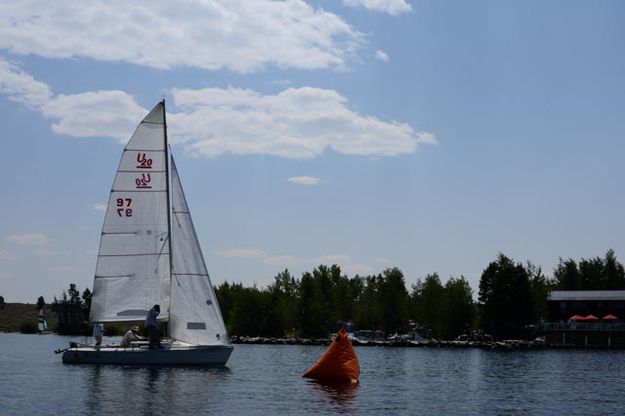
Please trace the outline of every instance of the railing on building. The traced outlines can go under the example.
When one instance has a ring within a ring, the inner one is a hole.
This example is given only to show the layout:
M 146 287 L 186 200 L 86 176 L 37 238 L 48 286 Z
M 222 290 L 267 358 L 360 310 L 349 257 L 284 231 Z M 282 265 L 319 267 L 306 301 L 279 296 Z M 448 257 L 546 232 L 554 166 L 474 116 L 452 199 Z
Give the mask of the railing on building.
M 625 331 L 625 323 L 621 322 L 617 323 L 597 322 L 574 322 L 568 321 L 570 322 L 545 323 L 538 325 L 538 329 L 545 331 L 603 331 L 608 332 Z

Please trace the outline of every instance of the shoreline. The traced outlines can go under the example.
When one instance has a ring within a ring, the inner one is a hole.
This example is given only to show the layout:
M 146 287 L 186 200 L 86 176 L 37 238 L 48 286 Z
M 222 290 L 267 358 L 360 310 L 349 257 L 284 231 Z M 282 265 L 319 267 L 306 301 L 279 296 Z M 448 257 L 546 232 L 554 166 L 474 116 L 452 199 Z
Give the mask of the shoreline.
M 586 345 L 562 344 L 553 344 L 542 341 L 513 340 L 491 341 L 451 341 L 429 340 L 416 341 L 406 340 L 397 340 L 393 341 L 385 340 L 376 340 L 366 341 L 352 340 L 352 346 L 357 347 L 418 348 L 475 348 L 480 349 L 509 351 L 530 350 L 567 349 L 586 349 L 625 350 L 625 346 Z M 236 336 L 232 336 L 229 341 L 233 344 L 252 345 L 289 345 L 312 346 L 329 346 L 332 340 L 323 338 L 281 338 Z

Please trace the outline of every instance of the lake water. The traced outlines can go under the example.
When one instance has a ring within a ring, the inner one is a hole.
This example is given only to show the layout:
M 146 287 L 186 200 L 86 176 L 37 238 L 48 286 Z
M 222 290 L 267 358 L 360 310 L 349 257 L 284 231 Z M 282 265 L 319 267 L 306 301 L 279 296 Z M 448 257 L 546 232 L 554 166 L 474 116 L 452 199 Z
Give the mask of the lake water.
M 302 378 L 301 374 L 321 355 L 326 347 L 237 345 L 226 368 L 150 368 L 119 366 L 64 365 L 53 351 L 68 344 L 69 337 L 8 334 L 0 334 L 0 415 L 112 414 L 117 415 L 247 414 L 270 415 L 280 414 L 299 415 L 342 413 L 354 414 L 469 415 L 522 415 L 529 414 L 578 415 L 615 415 L 625 413 L 625 351 L 571 350 L 498 352 L 473 349 L 451 349 L 362 347 L 356 348 L 361 368 L 361 380 L 357 386 L 339 388 L 320 384 Z

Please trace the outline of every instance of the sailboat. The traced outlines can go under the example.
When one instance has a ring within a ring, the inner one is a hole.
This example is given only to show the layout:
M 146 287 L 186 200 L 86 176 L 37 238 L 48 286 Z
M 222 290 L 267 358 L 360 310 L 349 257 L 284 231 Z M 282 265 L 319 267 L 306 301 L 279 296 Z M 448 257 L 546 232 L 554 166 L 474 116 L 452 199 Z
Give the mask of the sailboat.
M 48 329 L 48 326 L 44 316 L 43 309 L 44 308 L 41 308 L 38 313 L 37 317 L 38 323 L 38 334 L 42 335 L 51 333 Z
M 230 343 L 221 312 L 210 280 L 177 169 L 168 145 L 164 100 L 156 105 L 140 123 L 123 151 L 108 201 L 97 260 L 89 321 L 100 324 L 144 320 L 150 308 L 156 304 L 162 305 L 159 320 L 168 321 L 168 336 L 158 349 L 150 349 L 146 342 L 133 342 L 127 349 L 114 345 L 95 346 L 72 343 L 62 354 L 63 363 L 187 365 L 225 365 L 233 349 Z

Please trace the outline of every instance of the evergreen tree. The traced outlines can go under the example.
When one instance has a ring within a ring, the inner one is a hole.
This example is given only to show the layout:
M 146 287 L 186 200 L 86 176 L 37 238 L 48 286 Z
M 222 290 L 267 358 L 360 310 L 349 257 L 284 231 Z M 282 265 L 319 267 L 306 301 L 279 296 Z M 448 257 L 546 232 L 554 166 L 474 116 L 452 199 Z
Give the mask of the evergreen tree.
M 576 262 L 572 259 L 564 260 L 560 257 L 559 262 L 554 271 L 554 276 L 558 290 L 581 290 L 581 276 Z
M 472 296 L 473 292 L 467 280 L 462 275 L 459 279 L 451 278 L 447 281 L 443 290 L 442 304 L 440 316 L 440 325 L 442 337 L 446 339 L 453 339 L 470 329 L 472 323 L 475 315 L 475 308 Z
M 524 327 L 532 321 L 531 293 L 528 273 L 521 264 L 517 264 L 500 252 L 496 261 L 490 263 L 487 268 L 483 271 L 480 282 L 479 298 L 481 309 L 481 326 L 494 336 L 501 339 L 510 338 L 524 338 Z
M 381 317 L 382 329 L 388 334 L 394 333 L 408 327 L 408 295 L 403 274 L 397 267 L 391 269 L 387 269 L 383 272 L 380 287 L 380 304 L 384 306 L 381 310 Z
M 36 309 L 39 310 L 43 309 L 45 305 L 45 301 L 43 296 L 39 296 L 37 301 L 36 304 Z
M 416 284 L 412 288 L 413 319 L 423 327 L 429 330 L 431 335 L 436 338 L 440 338 L 443 334 L 441 321 L 442 309 L 443 288 L 438 273 L 427 274 L 424 281 L 418 279 Z
M 532 322 L 538 322 L 547 318 L 547 299 L 550 291 L 555 286 L 554 282 L 546 277 L 543 273 L 541 268 L 528 261 L 526 266 L 526 270 L 529 276 L 530 281 L 532 317 Z

